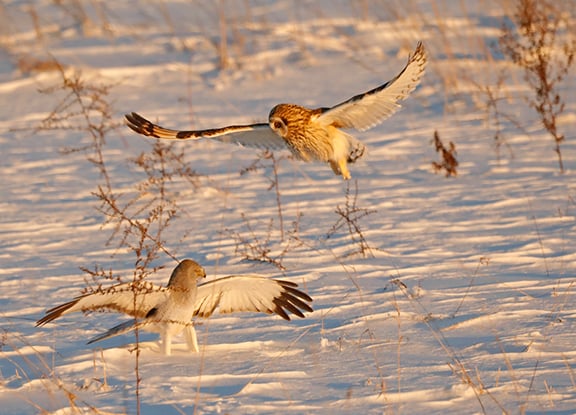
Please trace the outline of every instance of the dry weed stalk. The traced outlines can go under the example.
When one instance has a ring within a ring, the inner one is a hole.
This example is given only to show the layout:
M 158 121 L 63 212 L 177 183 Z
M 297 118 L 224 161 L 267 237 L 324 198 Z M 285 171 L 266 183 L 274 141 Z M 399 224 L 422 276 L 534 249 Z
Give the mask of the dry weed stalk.
M 112 224 L 112 232 L 107 244 L 115 242 L 117 250 L 126 249 L 136 255 L 132 278 L 135 309 L 137 295 L 140 291 L 141 284 L 150 273 L 157 271 L 152 265 L 161 252 L 176 260 L 175 256 L 166 246 L 164 235 L 179 210 L 175 195 L 170 192 L 169 187 L 171 182 L 178 180 L 185 180 L 194 187 L 198 186 L 198 175 L 185 164 L 183 152 L 175 153 L 173 144 L 166 144 L 160 141 L 155 141 L 150 152 L 144 152 L 129 161 L 146 176 L 129 191 L 122 193 L 116 191 L 109 174 L 105 160 L 104 148 L 107 135 L 121 124 L 113 121 L 111 107 L 106 99 L 111 85 L 97 85 L 86 80 L 77 72 L 71 75 L 59 67 L 62 78 L 60 84 L 40 91 L 46 94 L 54 94 L 64 92 L 64 96 L 45 120 L 35 130 L 72 130 L 85 132 L 91 139 L 89 144 L 78 148 L 67 148 L 62 151 L 66 154 L 81 151 L 86 152 L 88 162 L 96 167 L 104 183 L 98 185 L 94 194 L 100 203 L 98 209 L 104 216 L 103 226 Z M 95 266 L 93 270 L 83 268 L 95 285 L 88 283 L 85 292 L 97 292 L 102 289 L 102 282 L 130 282 L 99 266 Z M 139 332 L 136 328 L 135 366 L 136 384 L 136 412 L 140 414 L 140 389 L 141 379 L 139 369 Z
M 239 175 L 242 175 L 262 169 L 270 168 L 273 174 L 273 178 L 269 180 L 269 184 L 268 191 L 274 189 L 276 198 L 276 203 L 278 215 L 279 225 L 281 240 L 284 241 L 285 234 L 284 231 L 284 222 L 279 183 L 279 177 L 278 175 L 280 162 L 284 159 L 291 156 L 282 156 L 277 158 L 274 153 L 268 150 L 266 150 L 259 153 L 257 159 L 252 162 L 248 167 L 242 168 Z M 269 165 L 264 161 L 272 161 Z
M 169 190 L 169 184 L 176 179 L 183 179 L 195 187 L 199 185 L 197 173 L 185 164 L 183 152 L 175 153 L 173 143 L 167 144 L 160 141 L 155 141 L 149 153 L 144 152 L 130 161 L 145 174 L 145 178 L 134 186 L 135 191 L 129 194 L 118 194 L 99 185 L 95 194 L 101 203 L 99 209 L 105 216 L 105 224 L 113 224 L 113 231 L 109 241 L 116 239 L 118 244 L 118 248 L 127 248 L 136 254 L 135 269 L 145 270 L 161 251 L 176 261 L 176 257 L 165 247 L 164 233 L 179 210 L 175 195 L 171 194 Z
M 452 314 L 452 318 L 456 317 L 462 307 L 464 302 L 468 296 L 476 279 L 478 276 L 481 265 L 488 266 L 490 262 L 490 258 L 482 256 L 484 257 L 480 257 L 474 272 L 471 278 L 468 286 L 464 294 L 461 298 L 459 303 L 455 310 Z
M 457 176 L 457 168 L 459 164 L 456 158 L 456 154 L 457 154 L 455 145 L 451 140 L 449 143 L 449 148 L 447 149 L 444 145 L 439 136 L 437 130 L 435 130 L 434 135 L 433 142 L 436 152 L 441 155 L 441 161 L 439 162 L 433 161 L 432 164 L 435 174 L 443 170 L 445 171 L 445 176 L 448 177 L 453 176 Z
M 15 375 L 7 379 L 12 381 L 21 379 L 30 385 L 36 377 L 41 383 L 53 399 L 58 391 L 67 400 L 69 413 L 96 414 L 102 414 L 102 412 L 75 393 L 74 391 L 79 389 L 77 385 L 66 384 L 55 372 L 52 363 L 46 360 L 44 353 L 38 350 L 23 337 L 13 333 L 9 334 L 6 330 L 2 329 L 0 339 L 0 357 L 5 359 L 12 364 L 15 369 Z M 37 413 L 43 414 L 54 413 L 38 403 L 24 396 L 21 398 L 36 410 Z M 94 378 L 93 380 L 100 384 L 102 389 L 105 389 L 106 383 L 105 379 Z M 34 353 L 21 352 L 21 349 L 31 349 Z M 30 375 L 34 372 L 34 378 Z M 6 349 L 12 349 L 12 352 Z
M 481 94 L 485 96 L 485 101 L 480 109 L 486 112 L 488 125 L 492 127 L 494 132 L 493 139 L 498 160 L 501 160 L 501 147 L 504 145 L 508 151 L 511 158 L 513 158 L 514 154 L 510 145 L 506 140 L 504 133 L 505 124 L 509 123 L 519 131 L 527 135 L 526 129 L 522 127 L 520 121 L 511 113 L 502 110 L 501 102 L 509 99 L 504 96 L 506 75 L 504 71 L 500 71 L 495 85 L 482 85 L 472 79 L 469 81 L 477 87 Z
M 275 236 L 276 230 L 274 226 L 274 219 L 269 219 L 265 234 L 259 234 L 254 228 L 250 220 L 242 212 L 241 216 L 244 224 L 245 231 L 241 233 L 235 230 L 226 229 L 226 232 L 231 235 L 235 242 L 235 254 L 240 256 L 244 260 L 254 262 L 260 262 L 272 264 L 281 271 L 286 271 L 283 261 L 287 254 L 302 245 L 299 235 L 299 224 L 301 215 L 298 214 L 292 223 L 292 227 L 288 233 L 288 237 L 281 240 L 280 249 L 276 251 L 272 251 L 276 240 Z
M 223 70 L 227 69 L 230 65 L 230 59 L 228 53 L 227 19 L 225 10 L 226 8 L 223 0 L 219 0 L 218 5 L 218 12 L 219 34 L 219 43 L 217 48 L 219 60 L 219 69 Z
M 163 232 L 175 215 L 178 208 L 175 197 L 169 193 L 167 187 L 170 182 L 177 179 L 184 179 L 194 187 L 198 185 L 198 175 L 186 165 L 183 153 L 176 153 L 171 146 L 156 140 L 149 154 L 144 152 L 130 162 L 145 173 L 146 178 L 135 186 L 135 191 L 129 194 L 120 194 L 115 191 L 106 165 L 104 151 L 107 135 L 124 124 L 113 121 L 113 111 L 106 98 L 113 85 L 90 82 L 83 78 L 80 72 L 68 73 L 60 66 L 61 81 L 57 85 L 39 90 L 44 94 L 64 94 L 55 107 L 35 130 L 69 130 L 85 132 L 91 140 L 89 144 L 79 147 L 62 149 L 62 153 L 86 152 L 88 161 L 96 167 L 104 183 L 97 186 L 94 194 L 101 203 L 99 210 L 105 217 L 105 224 L 114 224 L 114 229 L 109 242 L 119 236 L 118 247 L 128 248 L 137 255 L 136 269 L 145 269 L 160 250 L 172 257 L 165 247 L 162 238 Z
M 117 240 L 117 248 L 127 249 L 134 253 L 136 258 L 132 278 L 133 283 L 141 282 L 152 272 L 158 271 L 151 265 L 161 252 L 177 261 L 176 257 L 166 246 L 164 234 L 176 216 L 179 209 L 175 196 L 170 193 L 168 187 L 170 182 L 177 178 L 184 179 L 196 187 L 199 176 L 185 164 L 182 153 L 174 152 L 173 143 L 167 144 L 156 140 L 150 153 L 142 153 L 131 162 L 145 173 L 145 178 L 135 186 L 135 192 L 129 195 L 117 195 L 110 189 L 100 186 L 95 194 L 100 201 L 99 211 L 105 215 L 105 224 L 111 224 L 115 227 L 108 241 Z M 139 330 L 135 329 L 135 365 L 137 413 L 140 414 L 140 383 L 139 359 L 140 353 Z M 140 284 L 134 284 L 134 308 L 136 308 Z
M 282 262 L 286 255 L 303 244 L 300 238 L 300 225 L 301 213 L 296 213 L 295 217 L 291 224 L 291 228 L 287 232 L 286 230 L 279 179 L 279 170 L 280 162 L 289 156 L 276 157 L 272 151 L 262 151 L 251 164 L 240 171 L 240 176 L 263 169 L 272 171 L 272 178 L 266 175 L 269 181 L 268 191 L 274 190 L 278 222 L 278 229 L 276 229 L 274 218 L 268 221 L 266 232 L 262 237 L 255 231 L 251 221 L 243 214 L 241 215 L 247 232 L 242 233 L 228 229 L 227 233 L 232 236 L 236 244 L 235 253 L 240 255 L 244 260 L 269 263 L 283 271 L 287 269 Z M 280 250 L 272 254 L 276 231 L 279 232 Z
M 571 17 L 568 10 L 562 10 L 561 6 L 564 2 L 552 2 L 545 0 L 517 0 L 516 11 L 512 19 L 515 26 L 504 25 L 502 29 L 502 35 L 499 40 L 500 49 L 518 66 L 523 69 L 525 79 L 534 92 L 534 96 L 528 99 L 529 104 L 537 113 L 545 129 L 554 140 L 560 172 L 565 172 L 560 145 L 566 137 L 558 131 L 557 117 L 564 112 L 565 104 L 564 99 L 560 94 L 558 84 L 567 76 L 576 56 L 576 38 L 570 30 L 571 24 Z M 564 35 L 567 40 L 560 40 Z
M 216 2 L 196 2 L 198 7 L 211 17 L 210 22 L 213 23 L 206 32 L 212 32 L 213 28 L 217 27 L 218 36 L 208 37 L 208 41 L 214 49 L 217 56 L 218 63 L 217 67 L 219 71 L 224 71 L 241 67 L 243 58 L 246 53 L 246 36 L 243 32 L 252 22 L 250 3 L 246 2 L 242 5 L 245 10 L 245 14 L 240 11 L 241 6 L 239 2 L 231 2 L 224 0 L 219 0 Z M 206 22 L 199 22 L 202 25 Z
M 360 224 L 360 220 L 378 211 L 357 207 L 358 197 L 358 186 L 357 181 L 354 181 L 354 192 L 351 194 L 350 181 L 347 182 L 344 206 L 338 205 L 334 211 L 338 216 L 337 220 L 325 236 L 325 239 L 329 239 L 344 227 L 347 231 L 348 235 L 353 245 L 357 245 L 357 249 L 347 254 L 346 256 L 352 256 L 358 254 L 365 258 L 369 257 L 374 258 L 373 249 L 366 239 Z
M 55 60 L 53 60 L 62 78 L 56 85 L 38 90 L 41 94 L 52 95 L 64 95 L 46 118 L 34 130 L 35 132 L 45 130 L 68 130 L 85 132 L 91 140 L 89 144 L 82 147 L 65 148 L 60 151 L 64 154 L 82 151 L 88 153 L 87 158 L 98 170 L 105 183 L 106 189 L 111 189 L 110 179 L 105 164 L 102 149 L 106 142 L 106 136 L 112 131 L 118 128 L 122 124 L 114 121 L 112 108 L 107 100 L 107 96 L 114 84 L 88 82 L 82 77 L 82 73 L 78 71 L 67 71 Z
M 417 312 L 422 318 L 422 322 L 429 328 L 430 332 L 449 359 L 447 364 L 454 375 L 458 377 L 462 383 L 471 387 L 480 406 L 482 413 L 487 414 L 486 408 L 481 396 L 488 396 L 494 403 L 504 414 L 508 413 L 500 402 L 483 383 L 478 376 L 474 377 L 472 372 L 465 364 L 462 359 L 450 345 L 443 333 L 441 329 L 436 326 L 432 313 L 428 312 L 426 308 L 419 299 L 419 298 L 411 293 L 406 284 L 402 282 L 398 277 L 390 282 L 399 289 L 402 293 L 411 303 Z
M 401 353 L 402 345 L 404 341 L 404 337 L 402 334 L 402 325 L 401 312 L 400 308 L 395 291 L 393 291 L 392 296 L 393 300 L 392 303 L 395 313 L 394 319 L 396 320 L 397 330 L 396 354 L 397 388 L 397 393 L 402 393 L 402 374 Z M 403 284 L 398 279 L 397 283 Z

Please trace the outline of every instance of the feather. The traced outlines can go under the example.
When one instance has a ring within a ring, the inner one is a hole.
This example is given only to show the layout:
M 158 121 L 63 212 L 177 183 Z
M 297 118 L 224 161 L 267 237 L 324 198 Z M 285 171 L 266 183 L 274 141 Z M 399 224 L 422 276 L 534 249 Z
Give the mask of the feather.
M 286 149 L 286 145 L 283 139 L 277 135 L 272 131 L 267 123 L 263 123 L 248 125 L 233 125 L 221 128 L 214 129 L 182 131 L 167 129 L 151 122 L 133 111 L 132 113 L 125 115 L 127 126 L 137 133 L 147 136 L 156 138 L 186 140 L 191 139 L 196 140 L 206 138 L 213 139 L 225 143 L 234 143 L 242 146 L 262 149 L 275 150 L 279 150 Z
M 352 128 L 362 131 L 369 129 L 379 124 L 389 117 L 400 108 L 399 102 L 407 97 L 419 84 L 424 72 L 427 61 L 425 50 L 423 44 L 419 42 L 414 52 L 409 58 L 405 67 L 395 78 L 367 92 L 355 96 L 329 109 L 323 108 L 317 118 L 318 122 L 327 125 L 332 125 L 338 128 Z

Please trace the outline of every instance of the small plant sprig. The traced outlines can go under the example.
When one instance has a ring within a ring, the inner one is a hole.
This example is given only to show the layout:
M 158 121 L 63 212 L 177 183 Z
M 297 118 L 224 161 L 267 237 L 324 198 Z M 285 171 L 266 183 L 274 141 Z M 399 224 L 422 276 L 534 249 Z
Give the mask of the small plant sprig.
M 507 141 L 504 132 L 506 126 L 510 125 L 522 133 L 527 134 L 526 130 L 516 116 L 509 111 L 503 110 L 503 108 L 510 108 L 505 104 L 507 99 L 505 90 L 506 72 L 503 70 L 499 72 L 496 82 L 492 84 L 483 85 L 473 79 L 469 80 L 484 97 L 483 105 L 479 105 L 479 108 L 486 112 L 488 125 L 493 131 L 493 140 L 498 161 L 501 161 L 501 149 L 503 145 L 507 149 L 510 158 L 514 158 L 514 153 L 512 147 Z
M 287 157 L 283 156 L 277 158 L 274 153 L 268 150 L 266 150 L 259 153 L 257 159 L 251 163 L 248 167 L 243 168 L 240 172 L 240 175 L 244 175 L 262 168 L 262 169 L 271 168 L 273 174 L 273 178 L 269 179 L 269 184 L 268 191 L 274 189 L 276 197 L 276 201 L 279 223 L 281 241 L 284 241 L 285 234 L 284 231 L 284 222 L 279 181 L 279 176 L 278 176 L 280 161 Z M 270 165 L 266 165 L 267 160 L 271 162 Z
M 354 182 L 354 192 L 351 194 L 350 181 L 347 181 L 347 185 L 344 206 L 338 205 L 334 211 L 338 216 L 337 220 L 330 230 L 325 236 L 325 239 L 329 239 L 344 227 L 347 231 L 350 238 L 353 244 L 357 245 L 358 248 L 345 256 L 351 256 L 359 253 L 363 257 L 374 257 L 373 250 L 366 239 L 360 224 L 360 220 L 378 211 L 357 207 L 358 193 L 358 188 L 357 181 Z
M 253 262 L 260 262 L 272 264 L 281 271 L 288 269 L 283 265 L 283 260 L 288 253 L 301 246 L 302 242 L 299 237 L 299 224 L 301 215 L 297 215 L 296 219 L 292 223 L 292 227 L 288 233 L 288 238 L 282 239 L 281 245 L 279 250 L 273 252 L 274 235 L 276 232 L 273 219 L 269 220 L 266 233 L 261 236 L 255 231 L 250 220 L 246 216 L 245 214 L 241 214 L 246 232 L 241 233 L 235 230 L 227 229 L 227 233 L 231 235 L 235 242 L 235 254 L 240 256 L 243 260 Z
M 557 117 L 564 112 L 565 102 L 559 91 L 558 84 L 567 76 L 576 56 L 576 38 L 569 30 L 571 22 L 569 14 L 559 8 L 564 2 L 557 2 L 553 3 L 546 0 L 517 0 L 515 13 L 513 17 L 514 26 L 507 25 L 503 26 L 499 44 L 501 51 L 511 59 L 513 63 L 523 69 L 525 79 L 534 92 L 534 96 L 528 99 L 528 103 L 537 113 L 545 129 L 554 140 L 560 172 L 564 173 L 564 165 L 560 145 L 565 139 L 564 135 L 558 131 Z M 563 34 L 566 40 L 562 41 Z
M 99 211 L 105 216 L 105 224 L 113 224 L 113 231 L 109 239 L 109 243 L 116 239 L 118 248 L 127 248 L 135 253 L 136 259 L 135 269 L 146 268 L 157 256 L 161 252 L 176 260 L 175 256 L 167 249 L 163 236 L 164 232 L 176 216 L 179 209 L 175 196 L 168 191 L 169 183 L 178 178 L 188 181 L 194 188 L 199 186 L 199 175 L 187 166 L 184 160 L 184 154 L 175 152 L 173 143 L 167 144 L 160 141 L 155 141 L 150 152 L 144 152 L 130 161 L 145 174 L 145 178 L 134 186 L 135 191 L 129 194 L 117 194 L 100 185 L 94 194 L 100 201 Z
M 61 77 L 60 81 L 54 86 L 40 89 L 39 93 L 47 95 L 59 95 L 63 93 L 63 97 L 49 114 L 34 130 L 36 132 L 46 130 L 68 130 L 85 132 L 91 139 L 88 145 L 72 148 L 65 148 L 60 151 L 64 154 L 68 154 L 82 151 L 87 153 L 87 158 L 98 170 L 105 183 L 106 189 L 111 190 L 111 185 L 104 159 L 102 150 L 106 142 L 106 136 L 111 132 L 120 127 L 122 123 L 114 121 L 112 107 L 106 98 L 114 84 L 88 82 L 79 71 L 66 70 L 58 61 L 54 60 Z
M 441 158 L 440 162 L 433 161 L 432 164 L 435 173 L 438 173 L 443 170 L 445 171 L 445 176 L 448 177 L 453 176 L 457 176 L 457 168 L 459 164 L 456 158 L 456 148 L 455 144 L 451 140 L 449 143 L 449 148 L 447 149 L 444 145 L 439 136 L 439 135 L 436 129 L 434 133 L 433 143 L 435 148 L 435 151 L 440 154 Z

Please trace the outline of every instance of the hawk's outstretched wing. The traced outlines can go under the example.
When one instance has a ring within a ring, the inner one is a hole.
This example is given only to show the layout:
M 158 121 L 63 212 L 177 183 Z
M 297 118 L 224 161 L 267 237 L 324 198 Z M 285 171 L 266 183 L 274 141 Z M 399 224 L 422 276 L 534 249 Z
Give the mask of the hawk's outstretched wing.
M 287 281 L 277 280 L 255 275 L 234 275 L 200 284 L 198 288 L 194 315 L 202 317 L 210 317 L 218 306 L 220 313 L 228 313 L 244 311 L 261 312 L 270 314 L 275 313 L 287 320 L 291 320 L 286 311 L 290 312 L 300 317 L 304 317 L 303 311 L 312 312 L 313 310 L 309 304 L 312 300 L 308 295 L 296 289 L 297 284 Z
M 127 283 L 118 285 L 93 293 L 80 296 L 68 302 L 50 309 L 46 311 L 46 315 L 39 320 L 36 325 L 41 326 L 65 314 L 78 311 L 100 311 L 107 310 L 120 312 L 135 317 L 145 317 L 151 309 L 166 301 L 168 294 L 166 288 L 156 286 L 150 283 L 142 283 L 137 285 L 133 283 Z
M 262 276 L 252 275 L 234 275 L 206 282 L 198 286 L 194 315 L 205 318 L 210 317 L 218 307 L 221 313 L 228 313 L 246 311 L 275 313 L 285 319 L 290 320 L 286 310 L 300 317 L 304 317 L 301 310 L 309 312 L 313 311 L 309 304 L 312 300 L 308 295 L 296 289 L 297 284 L 285 281 L 270 279 Z M 46 315 L 37 321 L 37 326 L 43 325 L 71 312 L 112 310 L 136 317 L 143 318 L 147 316 L 152 309 L 165 302 L 168 298 L 168 293 L 166 288 L 156 286 L 150 283 L 146 283 L 136 286 L 132 283 L 127 283 L 114 286 L 106 290 L 80 296 L 71 301 L 55 307 L 46 311 Z
M 184 140 L 191 139 L 196 140 L 204 138 L 208 138 L 220 141 L 226 143 L 234 143 L 242 146 L 273 150 L 279 150 L 286 149 L 285 142 L 281 137 L 274 133 L 267 123 L 262 123 L 247 125 L 235 125 L 214 129 L 200 130 L 182 131 L 167 129 L 151 122 L 136 113 L 132 113 L 125 115 L 128 127 L 140 134 L 157 138 L 170 139 L 179 139 Z
M 423 44 L 419 42 L 414 52 L 409 58 L 407 64 L 401 72 L 393 79 L 380 86 L 369 91 L 355 96 L 331 108 L 322 109 L 322 113 L 317 117 L 317 121 L 325 125 L 333 125 L 339 128 L 352 128 L 363 131 L 378 125 L 400 108 L 398 102 L 406 98 L 418 85 L 423 75 L 427 60 Z

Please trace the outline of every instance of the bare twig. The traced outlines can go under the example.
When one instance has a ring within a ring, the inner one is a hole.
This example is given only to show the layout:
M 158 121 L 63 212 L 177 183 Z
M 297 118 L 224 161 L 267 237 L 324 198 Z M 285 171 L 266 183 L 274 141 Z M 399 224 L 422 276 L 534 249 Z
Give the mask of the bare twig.
M 447 150 L 442 142 L 436 129 L 434 135 L 433 142 L 436 152 L 441 155 L 441 161 L 439 162 L 433 161 L 432 163 L 435 173 L 437 173 L 443 170 L 445 171 L 445 176 L 448 177 L 453 176 L 457 176 L 457 168 L 459 164 L 456 158 L 456 154 L 457 154 L 455 145 L 451 140 L 449 143 L 449 147 Z
M 78 71 L 70 75 L 60 66 L 61 80 L 59 84 L 40 91 L 45 94 L 64 93 L 64 97 L 59 101 L 51 113 L 38 125 L 37 130 L 73 130 L 87 133 L 92 140 L 84 147 L 63 149 L 63 154 L 86 152 L 87 162 L 96 167 L 102 180 L 93 193 L 100 203 L 98 209 L 104 216 L 104 225 L 112 224 L 112 231 L 108 243 L 116 242 L 118 248 L 127 249 L 135 255 L 134 269 L 131 282 L 136 306 L 136 297 L 141 287 L 139 283 L 145 280 L 150 273 L 159 269 L 151 265 L 161 252 L 177 261 L 176 256 L 167 248 L 164 235 L 179 210 L 175 195 L 170 192 L 170 183 L 176 180 L 185 180 L 194 188 L 198 186 L 198 175 L 185 163 L 183 153 L 174 151 L 173 145 L 156 141 L 149 152 L 144 152 L 130 162 L 146 176 L 129 191 L 121 194 L 115 190 L 106 165 L 104 149 L 107 134 L 122 124 L 113 122 L 111 107 L 106 99 L 111 85 L 100 85 L 87 81 Z M 84 292 L 96 292 L 103 289 L 103 282 L 127 282 L 113 272 L 97 265 L 92 269 L 82 268 L 89 278 Z M 139 366 L 140 349 L 138 328 L 136 328 L 135 368 L 136 384 L 136 412 L 140 413 L 140 392 L 141 378 Z
M 271 168 L 273 176 L 272 180 L 269 177 L 269 185 L 268 190 L 275 190 L 276 201 L 281 239 L 283 241 L 285 236 L 284 227 L 284 222 L 278 173 L 279 171 L 279 164 L 286 157 L 282 156 L 278 158 L 273 152 L 266 150 L 260 153 L 259 152 L 257 159 L 252 162 L 249 166 L 245 167 L 240 171 L 240 175 L 244 175 L 248 173 L 258 171 L 256 170 Z M 264 163 L 268 160 L 272 161 L 270 165 Z
M 560 172 L 564 173 L 564 165 L 560 145 L 566 137 L 558 131 L 557 117 L 564 112 L 565 104 L 564 99 L 560 94 L 559 83 L 567 76 L 576 56 L 576 38 L 566 29 L 570 27 L 570 15 L 559 8 L 564 2 L 550 2 L 546 0 L 517 0 L 515 13 L 513 17 L 514 26 L 504 25 L 502 29 L 502 35 L 499 40 L 501 50 L 506 55 L 518 66 L 524 69 L 525 79 L 534 92 L 534 96 L 528 99 L 529 104 L 537 113 L 545 129 L 554 140 Z M 562 34 L 566 37 L 566 41 L 561 42 Z
M 337 220 L 330 230 L 325 236 L 325 239 L 328 239 L 335 235 L 342 227 L 346 229 L 353 244 L 357 245 L 358 249 L 348 254 L 349 255 L 359 254 L 365 257 L 374 257 L 373 250 L 366 239 L 360 224 L 360 220 L 378 211 L 357 207 L 358 195 L 358 188 L 357 181 L 354 181 L 354 192 L 351 194 L 350 181 L 348 181 L 346 191 L 345 202 L 344 206 L 337 205 L 335 212 L 338 216 Z

